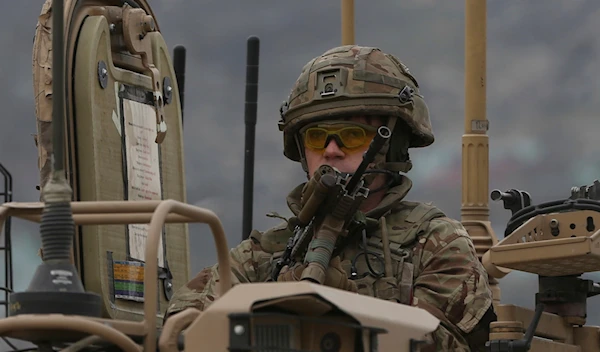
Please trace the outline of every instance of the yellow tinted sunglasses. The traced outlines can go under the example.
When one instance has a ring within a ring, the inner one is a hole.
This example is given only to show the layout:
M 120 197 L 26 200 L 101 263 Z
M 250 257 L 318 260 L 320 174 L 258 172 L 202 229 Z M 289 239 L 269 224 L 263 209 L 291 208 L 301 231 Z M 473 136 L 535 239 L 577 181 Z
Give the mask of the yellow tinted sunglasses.
M 304 141 L 306 146 L 314 150 L 324 150 L 328 144 L 330 139 L 333 137 L 340 148 L 355 149 L 367 145 L 374 137 L 376 133 L 376 127 L 367 125 L 349 125 L 345 124 L 341 129 L 339 125 L 327 126 L 320 125 L 307 128 L 304 132 Z

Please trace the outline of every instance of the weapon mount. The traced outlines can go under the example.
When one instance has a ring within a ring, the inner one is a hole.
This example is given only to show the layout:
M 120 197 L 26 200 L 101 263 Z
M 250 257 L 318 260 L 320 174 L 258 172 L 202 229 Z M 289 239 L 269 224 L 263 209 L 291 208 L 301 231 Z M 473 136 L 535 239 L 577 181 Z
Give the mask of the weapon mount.
M 532 205 L 530 195 L 526 192 L 514 189 L 503 192 L 494 189 L 490 197 L 496 201 L 503 201 L 504 207 L 513 213 L 506 226 L 505 238 L 493 247 L 484 255 L 483 262 L 489 272 L 505 268 L 536 274 L 538 278 L 539 289 L 535 296 L 536 312 L 535 317 L 530 310 L 510 305 L 500 305 L 496 307 L 498 321 L 491 324 L 490 340 L 487 344 L 491 351 L 523 351 L 556 348 L 552 351 L 570 351 L 572 347 L 579 346 L 585 351 L 599 351 L 598 342 L 592 340 L 592 335 L 598 333 L 598 327 L 585 326 L 587 314 L 587 299 L 600 294 L 600 285 L 588 279 L 580 278 L 584 273 L 600 271 L 600 184 L 597 180 L 590 186 L 573 187 L 569 198 Z M 523 327 L 529 321 L 527 336 L 523 336 Z

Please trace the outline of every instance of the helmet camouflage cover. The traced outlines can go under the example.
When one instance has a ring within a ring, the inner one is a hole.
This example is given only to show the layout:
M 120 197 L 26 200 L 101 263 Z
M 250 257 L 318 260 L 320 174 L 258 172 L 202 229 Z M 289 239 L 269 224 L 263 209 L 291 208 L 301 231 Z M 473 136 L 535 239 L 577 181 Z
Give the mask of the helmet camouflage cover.
M 355 116 L 382 116 L 392 131 L 391 145 L 384 147 L 389 168 L 390 164 L 408 160 L 398 160 L 400 149 L 407 149 L 411 147 L 424 147 L 433 143 L 434 139 L 428 108 L 419 92 L 418 84 L 405 65 L 395 56 L 382 52 L 379 48 L 350 45 L 346 45 L 331 49 L 307 63 L 295 83 L 287 101 L 284 101 L 280 110 L 281 116 L 279 127 L 284 136 L 284 155 L 291 160 L 304 163 L 303 150 L 297 136 L 297 132 L 306 125 L 317 121 L 339 119 Z

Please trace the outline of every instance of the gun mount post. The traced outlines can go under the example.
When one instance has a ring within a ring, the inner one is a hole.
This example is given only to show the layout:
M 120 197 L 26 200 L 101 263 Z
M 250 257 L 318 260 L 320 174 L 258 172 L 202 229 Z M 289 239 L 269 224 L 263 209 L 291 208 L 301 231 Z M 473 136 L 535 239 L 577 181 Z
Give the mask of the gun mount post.
M 462 194 L 461 221 L 472 239 L 479 259 L 498 241 L 494 233 L 489 220 L 488 192 L 489 172 L 489 138 L 487 134 L 488 122 L 486 115 L 486 21 L 487 12 L 486 0 L 465 0 L 465 132 L 462 137 Z M 495 302 L 500 303 L 500 288 L 495 277 L 490 274 L 489 278 Z M 502 276 L 503 272 L 497 271 Z
M 493 339 L 485 343 L 488 350 L 502 352 L 506 351 L 517 352 L 526 352 L 530 350 L 535 334 L 535 332 L 540 322 L 544 308 L 544 303 L 537 303 L 534 315 L 522 339 Z M 502 331 L 509 330 L 512 326 L 507 329 L 503 327 L 507 322 L 492 322 L 492 334 L 495 334 L 494 330 L 498 330 Z M 520 324 L 515 324 L 518 330 Z

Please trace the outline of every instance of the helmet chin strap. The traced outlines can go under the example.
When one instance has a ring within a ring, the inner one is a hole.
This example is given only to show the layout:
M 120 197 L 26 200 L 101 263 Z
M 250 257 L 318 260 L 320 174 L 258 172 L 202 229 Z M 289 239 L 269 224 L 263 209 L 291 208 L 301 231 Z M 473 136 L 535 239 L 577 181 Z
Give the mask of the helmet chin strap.
M 306 173 L 307 179 L 310 179 L 310 174 L 308 168 L 304 147 L 302 142 L 299 137 L 299 133 L 295 133 L 294 138 L 299 154 L 300 158 L 300 162 L 303 170 Z

